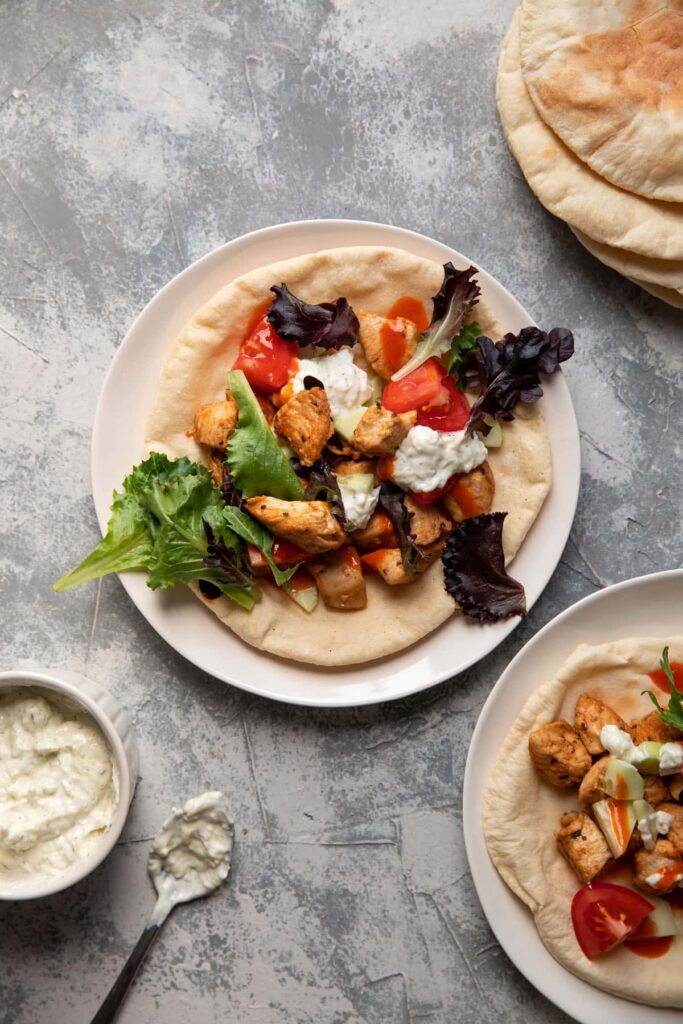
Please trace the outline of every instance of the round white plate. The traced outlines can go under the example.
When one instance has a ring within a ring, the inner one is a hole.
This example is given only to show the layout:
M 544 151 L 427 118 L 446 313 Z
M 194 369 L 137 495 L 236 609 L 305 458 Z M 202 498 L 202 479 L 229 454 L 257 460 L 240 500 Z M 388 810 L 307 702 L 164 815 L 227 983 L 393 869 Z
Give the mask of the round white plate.
M 197 261 L 163 288 L 134 322 L 116 354 L 103 385 L 95 419 L 92 448 L 92 485 L 98 519 L 103 532 L 109 516 L 111 494 L 142 456 L 146 420 L 164 357 L 185 322 L 226 283 L 243 273 L 275 261 L 323 249 L 354 245 L 389 245 L 441 262 L 450 260 L 463 269 L 472 261 L 441 243 L 404 229 L 359 221 L 329 220 L 299 222 L 263 229 L 234 240 Z M 183 656 L 205 671 L 243 689 L 286 702 L 323 706 L 349 706 L 386 701 L 416 692 L 457 674 L 490 652 L 518 623 L 518 619 L 482 627 L 457 616 L 422 641 L 394 656 L 360 666 L 328 670 L 276 658 L 250 647 L 234 635 L 184 587 L 155 593 L 146 586 L 144 574 L 121 574 L 121 581 L 136 605 L 156 631 Z M 546 381 L 543 407 L 551 440 L 555 473 L 552 491 L 514 563 L 512 572 L 525 586 L 529 608 L 538 598 L 560 559 L 573 519 L 579 489 L 580 461 L 578 430 L 568 389 L 561 372 Z M 504 329 L 517 331 L 533 320 L 499 283 L 482 270 L 479 275 L 489 303 Z
M 468 860 L 479 899 L 495 936 L 513 963 L 542 994 L 582 1024 L 599 1024 L 617 1020 L 623 1024 L 680 1024 L 681 1010 L 646 1007 L 605 993 L 580 980 L 555 961 L 541 942 L 530 911 L 506 886 L 489 858 L 481 825 L 480 808 L 486 780 L 505 737 L 529 695 L 554 674 L 577 645 L 584 642 L 598 644 L 629 636 L 668 637 L 680 633 L 683 598 L 683 569 L 644 576 L 612 586 L 583 599 L 552 620 L 516 655 L 491 691 L 475 729 L 469 750 L 464 780 L 463 821 Z M 634 960 L 634 969 L 646 970 L 647 961 Z

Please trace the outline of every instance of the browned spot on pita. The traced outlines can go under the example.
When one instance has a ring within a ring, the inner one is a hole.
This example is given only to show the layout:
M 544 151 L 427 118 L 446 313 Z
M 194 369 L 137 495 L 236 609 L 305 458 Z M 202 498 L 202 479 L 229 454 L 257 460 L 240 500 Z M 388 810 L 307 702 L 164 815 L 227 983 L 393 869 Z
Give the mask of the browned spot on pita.
M 627 26 L 602 33 L 586 35 L 546 77 L 537 79 L 536 86 L 539 97 L 547 109 L 581 110 L 595 116 L 595 121 L 587 126 L 588 137 L 593 139 L 588 151 L 592 151 L 627 125 L 640 111 L 669 110 L 683 113 L 683 15 L 664 7 L 645 17 L 638 16 L 653 5 L 645 0 L 637 0 L 629 13 Z

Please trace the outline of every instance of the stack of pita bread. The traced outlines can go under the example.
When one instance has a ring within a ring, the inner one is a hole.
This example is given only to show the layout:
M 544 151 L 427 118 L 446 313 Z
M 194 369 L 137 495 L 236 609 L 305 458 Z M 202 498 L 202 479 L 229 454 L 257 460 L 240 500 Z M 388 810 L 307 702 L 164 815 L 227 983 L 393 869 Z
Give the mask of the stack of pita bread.
M 598 259 L 662 300 L 683 309 L 683 0 L 521 0 L 501 51 L 497 82 L 497 102 L 506 138 L 532 190 L 549 211 L 566 221 L 580 242 Z

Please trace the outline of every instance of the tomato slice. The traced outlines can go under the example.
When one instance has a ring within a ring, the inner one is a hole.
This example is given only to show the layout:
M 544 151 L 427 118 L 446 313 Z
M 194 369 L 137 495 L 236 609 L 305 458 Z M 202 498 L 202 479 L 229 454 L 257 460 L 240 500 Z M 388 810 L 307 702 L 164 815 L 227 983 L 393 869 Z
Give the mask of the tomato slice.
M 270 324 L 265 314 L 258 322 L 252 333 L 247 336 L 241 346 L 240 353 L 233 367 L 243 371 L 253 389 L 260 392 L 269 393 L 277 391 L 286 384 L 295 365 L 298 350 L 295 344 L 281 338 Z
M 415 370 L 408 374 L 399 381 L 390 381 L 386 386 L 382 395 L 382 405 L 390 411 L 400 413 L 418 409 L 431 403 L 439 394 L 445 370 L 436 357 L 432 357 Z
M 453 432 L 463 430 L 469 417 L 470 407 L 465 395 L 458 389 L 452 378 L 446 375 L 444 371 L 439 392 L 428 407 L 420 409 L 417 416 L 416 424 L 427 426 L 434 430 L 446 432 Z
M 572 921 L 577 940 L 584 954 L 591 960 L 617 946 L 634 933 L 654 908 L 653 904 L 644 897 L 632 890 L 622 886 L 604 882 L 587 884 L 579 889 L 573 899 L 571 907 Z
M 414 371 L 398 381 L 390 381 L 385 388 L 382 397 L 382 405 L 389 410 L 399 413 L 418 409 L 417 424 L 441 431 L 457 431 L 463 429 L 469 416 L 470 408 L 467 400 L 436 357 L 432 357 Z

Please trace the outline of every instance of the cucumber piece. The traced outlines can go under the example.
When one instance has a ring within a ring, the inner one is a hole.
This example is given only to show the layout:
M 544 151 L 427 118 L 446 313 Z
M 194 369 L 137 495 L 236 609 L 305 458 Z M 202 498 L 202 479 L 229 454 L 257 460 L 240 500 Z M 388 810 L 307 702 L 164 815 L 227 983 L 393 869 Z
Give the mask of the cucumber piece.
M 298 589 L 291 589 L 285 592 L 305 611 L 310 614 L 314 611 L 318 604 L 319 600 L 319 593 L 316 585 L 313 582 L 310 587 Z
M 352 441 L 353 434 L 357 426 L 364 414 L 368 411 L 366 407 L 357 407 L 353 409 L 339 413 L 333 420 L 333 424 L 336 431 L 341 437 L 350 442 Z
M 631 937 L 631 939 L 653 939 L 676 935 L 677 929 L 675 918 L 671 907 L 667 901 L 648 893 L 645 899 L 654 904 L 654 908 Z
M 342 490 L 347 489 L 352 492 L 369 494 L 373 490 L 374 484 L 374 476 L 370 473 L 358 473 L 339 476 L 338 482 Z
M 631 836 L 636 825 L 636 817 L 632 802 L 625 800 L 617 800 L 608 798 L 597 802 L 592 805 L 592 810 L 596 821 L 603 833 L 613 856 L 617 858 L 624 854 L 628 846 Z
M 654 741 L 646 741 L 638 745 L 638 749 L 644 753 L 645 757 L 642 761 L 638 763 L 638 770 L 642 773 L 656 775 L 659 773 L 659 766 L 660 754 L 662 743 Z
M 604 788 L 606 793 L 619 801 L 644 799 L 644 785 L 642 777 L 634 766 L 617 758 L 611 757 L 605 775 Z

